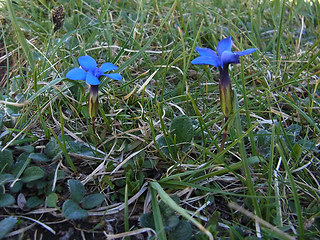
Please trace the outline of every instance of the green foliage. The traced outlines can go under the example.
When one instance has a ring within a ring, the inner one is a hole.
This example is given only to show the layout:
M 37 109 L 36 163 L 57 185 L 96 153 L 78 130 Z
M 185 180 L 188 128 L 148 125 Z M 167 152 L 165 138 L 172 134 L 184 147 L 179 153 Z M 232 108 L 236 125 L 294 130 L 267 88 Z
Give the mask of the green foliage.
M 182 143 L 187 143 L 191 142 L 191 141 L 194 136 L 193 125 L 192 121 L 188 116 L 184 115 L 176 117 L 172 121 L 170 127 L 171 134 L 174 136 L 175 141 L 177 144 Z
M 43 203 L 43 200 L 36 196 L 35 196 L 28 198 L 26 204 L 26 206 L 30 208 L 34 208 L 38 206 Z
M 191 239 L 192 235 L 192 229 L 190 223 L 184 220 L 183 221 L 179 221 L 178 223 L 169 233 L 168 239 L 175 240 L 180 240 Z
M 71 196 L 72 200 L 73 200 L 78 203 L 82 200 L 85 194 L 85 189 L 83 185 L 80 181 L 72 179 L 71 178 L 68 182 L 69 189 Z
M 58 201 L 58 195 L 55 193 L 50 193 L 46 198 L 45 203 L 47 207 L 55 207 L 58 205 L 56 205 Z
M 0 194 L 0 207 L 6 207 L 11 205 L 15 203 L 15 198 L 10 194 L 9 194 L 4 193 Z
M 105 200 L 105 196 L 101 193 L 97 193 L 85 196 L 85 190 L 84 186 L 79 180 L 69 179 L 68 182 L 69 190 L 71 195 L 71 199 L 66 200 L 63 204 L 62 211 L 65 217 L 74 220 L 87 218 L 88 214 L 87 210 L 92 209 L 101 205 L 101 203 Z M 46 204 L 52 206 L 56 206 L 56 201 L 57 197 L 54 195 L 50 195 L 47 199 Z
M 3 150 L 5 151 L 0 151 L 0 165 L 1 171 L 4 171 L 12 166 L 13 162 L 13 155 L 11 151 L 7 149 Z
M 54 158 L 61 155 L 62 153 L 62 152 L 58 143 L 56 139 L 52 137 L 48 143 L 46 145 L 45 151 L 44 151 L 46 155 L 50 158 Z
M 172 209 L 162 201 L 161 200 L 159 204 L 161 216 L 164 227 L 164 229 L 167 235 L 169 240 L 176 240 L 191 239 L 192 235 L 192 228 L 189 222 L 184 220 L 180 220 L 180 219 Z M 148 212 L 150 213 L 145 213 L 140 216 L 140 225 L 143 227 L 147 227 L 156 230 L 155 226 L 154 217 L 153 213 Z M 174 201 L 178 204 L 179 200 L 177 197 L 172 197 Z
M 0 239 L 3 239 L 7 233 L 8 233 L 13 229 L 17 222 L 17 219 L 13 217 L 9 217 L 7 218 L 6 218 L 0 221 Z
M 45 176 L 45 171 L 40 167 L 34 166 L 30 166 L 32 167 L 28 167 L 24 172 L 21 179 L 23 181 L 21 182 L 27 183 L 35 181 L 41 179 Z
M 66 218 L 74 220 L 83 219 L 87 217 L 88 217 L 88 212 L 80 207 L 78 203 L 70 199 L 68 199 L 63 203 L 62 210 L 63 213 Z
M 7 183 L 8 183 L 14 180 L 14 176 L 12 174 L 4 173 L 5 174 L 1 174 L 0 177 L 0 186 L 2 186 Z
M 30 159 L 33 160 L 41 162 L 49 162 L 52 160 L 45 155 L 46 154 L 38 153 L 31 153 L 29 156 Z
M 83 198 L 81 202 L 81 206 L 85 209 L 92 209 L 96 207 L 101 205 L 101 203 L 105 200 L 105 196 L 104 195 L 100 193 L 95 193 L 97 194 L 92 194 L 87 196 Z
M 172 120 L 170 127 L 170 132 L 166 135 L 161 136 L 157 139 L 157 143 L 160 149 L 166 156 L 170 156 L 170 155 L 175 158 L 179 151 L 185 151 L 189 149 L 190 143 L 193 138 L 195 134 L 193 127 L 193 123 L 189 116 L 185 116 L 187 115 L 183 115 L 177 117 Z

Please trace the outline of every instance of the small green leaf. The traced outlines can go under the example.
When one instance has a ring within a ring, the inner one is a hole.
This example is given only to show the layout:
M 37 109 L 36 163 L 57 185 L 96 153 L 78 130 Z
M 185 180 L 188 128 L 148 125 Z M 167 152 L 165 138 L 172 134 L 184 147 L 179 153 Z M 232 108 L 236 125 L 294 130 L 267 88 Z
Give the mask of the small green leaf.
M 5 117 L 5 112 L 0 110 L 0 129 L 2 129 L 3 121 Z
M 38 206 L 43 203 L 43 200 L 37 197 L 38 196 L 35 196 L 31 197 L 27 200 L 26 205 L 26 206 L 30 208 L 34 208 Z
M 173 119 L 170 128 L 171 133 L 176 136 L 176 143 L 182 143 L 184 142 L 189 143 L 192 139 L 194 136 L 193 124 L 191 119 L 187 116 L 185 115 L 183 115 Z
M 292 146 L 291 157 L 292 157 L 296 160 L 299 160 L 302 152 L 302 150 L 299 144 L 295 143 L 293 147 Z
M 10 188 L 10 192 L 14 193 L 18 193 L 22 188 L 23 184 L 22 185 L 21 181 L 17 181 L 19 182 L 15 182 L 15 184 L 11 187 Z
M 22 181 L 26 183 L 40 179 L 44 177 L 45 175 L 45 173 L 43 169 L 37 166 L 31 166 L 33 167 L 29 167 L 24 171 L 23 176 L 21 179 Z
M 15 179 L 13 175 L 11 174 L 3 173 L 5 174 L 1 174 L 0 177 L 0 186 L 12 181 Z
M 166 218 L 174 215 L 175 217 L 175 213 L 173 209 L 167 206 L 169 205 L 166 204 L 162 201 L 160 201 L 159 205 L 161 212 L 162 216 Z M 171 196 L 171 199 L 177 204 L 179 204 L 179 198 L 176 196 Z
M 10 232 L 14 227 L 17 222 L 17 219 L 13 217 L 10 217 L 6 218 L 1 221 L 0 222 L 0 239 L 4 238 L 6 234 Z
M 77 203 L 72 200 L 68 199 L 69 200 L 65 201 L 62 207 L 62 211 L 65 217 L 73 220 L 86 218 L 88 216 L 88 212 L 85 210 L 80 208 L 80 207 Z
M 170 152 L 168 146 L 168 144 L 169 143 L 170 146 L 173 146 L 173 144 L 170 138 L 167 138 L 167 140 L 166 142 L 166 140 L 165 136 L 161 136 L 159 137 L 157 136 L 156 140 L 159 147 L 162 152 L 168 157 L 170 156 Z M 167 144 L 167 142 L 168 141 L 168 142 Z
M 171 215 L 171 216 L 164 218 L 163 216 L 163 220 L 164 226 L 166 231 L 169 231 L 176 227 L 178 226 L 176 225 L 178 225 L 180 221 L 178 216 L 176 215 Z
M 8 194 L 1 194 L 0 197 L 0 207 L 6 207 L 11 205 L 15 203 L 15 199 L 12 195 Z
M 50 193 L 46 198 L 45 203 L 47 207 L 54 207 L 58 206 L 56 204 L 58 200 L 58 195 L 55 193 Z
M 92 194 L 88 196 L 87 196 L 82 200 L 81 205 L 82 207 L 86 209 L 91 209 L 100 206 L 103 201 L 105 200 L 105 196 L 104 195 L 100 193 L 95 193 L 97 194 Z
M 191 239 L 192 235 L 192 228 L 189 222 L 185 221 L 180 221 L 178 225 L 169 233 L 169 239 L 174 240 L 186 240 Z
M 68 179 L 68 184 L 71 195 L 71 198 L 75 201 L 79 203 L 84 197 L 85 193 L 85 189 L 83 185 L 80 181 L 72 179 L 70 179 L 69 181 Z
M 140 226 L 142 227 L 146 227 L 151 228 L 155 230 L 155 226 L 153 214 L 150 212 L 146 213 L 145 213 L 141 215 L 139 219 L 140 221 Z
M 17 146 L 14 148 L 20 151 L 27 152 L 25 153 L 30 153 L 34 152 L 34 147 L 31 145 L 27 145 L 23 146 Z
M 47 142 L 46 147 L 44 151 L 46 155 L 50 158 L 53 158 L 57 156 L 57 155 L 61 155 L 62 153 L 62 152 L 58 143 L 56 139 L 52 137 L 48 143 Z
M 297 124 L 293 124 L 291 125 L 287 128 L 286 129 L 286 130 L 289 140 L 291 144 L 295 143 L 298 136 L 299 136 L 302 129 L 303 128 L 299 125 Z
M 258 150 L 260 154 L 265 156 L 265 157 L 269 155 L 270 153 L 271 136 L 271 132 L 267 131 L 263 129 L 262 129 L 257 132 L 257 140 Z
M 10 168 L 12 166 L 13 162 L 13 156 L 12 151 L 11 151 L 7 149 L 6 149 L 3 151 L 0 150 L 0 170 L 4 170 Z
M 41 153 L 31 153 L 29 156 L 30 159 L 41 162 L 47 162 L 51 161 L 45 154 Z

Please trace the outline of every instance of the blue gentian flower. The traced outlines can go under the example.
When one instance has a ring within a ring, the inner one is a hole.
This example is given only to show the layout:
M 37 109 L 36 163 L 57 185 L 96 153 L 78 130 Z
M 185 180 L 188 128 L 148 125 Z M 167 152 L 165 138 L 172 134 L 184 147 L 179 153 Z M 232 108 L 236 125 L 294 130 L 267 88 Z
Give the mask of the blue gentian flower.
M 217 50 L 218 54 L 214 51 L 212 49 L 195 47 L 196 51 L 200 54 L 200 57 L 196 58 L 190 62 L 193 64 L 200 65 L 211 65 L 220 68 L 227 68 L 229 64 L 235 64 L 239 63 L 239 57 L 241 56 L 250 54 L 257 50 L 256 48 L 252 48 L 239 52 L 233 52 L 231 51 L 232 45 L 232 41 L 230 36 L 224 39 L 223 39 L 219 42 L 217 46 Z
M 88 84 L 93 85 L 98 85 L 102 82 L 98 81 L 101 76 L 105 76 L 115 80 L 121 80 L 122 78 L 121 74 L 115 73 L 105 74 L 105 72 L 118 69 L 118 67 L 113 64 L 109 62 L 102 64 L 100 68 L 97 68 L 97 64 L 95 60 L 90 56 L 86 55 L 87 56 L 83 56 L 79 57 L 78 61 L 81 67 L 82 68 L 76 68 L 72 69 L 68 72 L 66 76 L 68 79 L 75 80 L 85 80 Z
M 223 113 L 227 119 L 232 110 L 233 95 L 230 77 L 229 75 L 228 68 L 229 64 L 236 64 L 240 62 L 238 57 L 250 54 L 257 50 L 256 48 L 251 48 L 243 51 L 237 52 L 231 52 L 232 46 L 232 41 L 230 36 L 223 39 L 218 43 L 217 48 L 217 53 L 211 49 L 206 48 L 202 48 L 196 47 L 196 51 L 201 55 L 190 62 L 193 64 L 200 65 L 211 65 L 218 68 L 220 73 L 220 80 L 219 84 L 220 94 L 220 101 Z
M 98 111 L 99 102 L 98 99 L 98 87 L 101 83 L 99 79 L 101 76 L 105 76 L 115 80 L 121 80 L 122 76 L 117 73 L 113 73 L 105 74 L 105 72 L 118 69 L 118 67 L 113 64 L 109 62 L 103 63 L 100 68 L 97 68 L 97 62 L 89 55 L 79 57 L 78 61 L 81 67 L 72 69 L 66 74 L 66 78 L 73 80 L 85 80 L 90 86 L 90 91 L 88 101 L 88 111 L 90 116 L 93 121 L 96 116 Z

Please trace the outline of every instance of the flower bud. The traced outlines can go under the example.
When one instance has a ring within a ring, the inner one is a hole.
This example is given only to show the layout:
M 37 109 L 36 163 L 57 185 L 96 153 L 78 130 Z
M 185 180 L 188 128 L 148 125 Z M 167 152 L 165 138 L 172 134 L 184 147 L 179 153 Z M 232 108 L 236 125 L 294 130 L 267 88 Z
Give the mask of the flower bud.
M 99 106 L 98 93 L 98 85 L 90 85 L 90 89 L 88 101 L 88 109 L 89 115 L 91 118 L 95 118 L 97 115 Z

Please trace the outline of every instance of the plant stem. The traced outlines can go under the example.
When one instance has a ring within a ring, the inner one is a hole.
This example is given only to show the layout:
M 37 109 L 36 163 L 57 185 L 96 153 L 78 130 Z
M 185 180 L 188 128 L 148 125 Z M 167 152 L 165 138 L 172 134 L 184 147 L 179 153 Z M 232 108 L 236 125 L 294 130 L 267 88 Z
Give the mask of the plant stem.
M 224 119 L 224 126 L 225 124 L 224 129 L 222 135 L 222 139 L 219 151 L 219 153 L 223 151 L 224 150 L 224 146 L 228 133 L 228 127 L 227 123 L 228 119 L 228 116 L 225 116 Z

